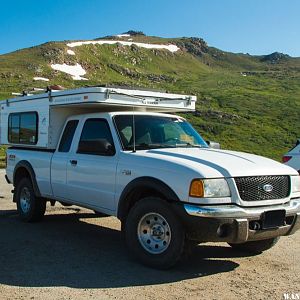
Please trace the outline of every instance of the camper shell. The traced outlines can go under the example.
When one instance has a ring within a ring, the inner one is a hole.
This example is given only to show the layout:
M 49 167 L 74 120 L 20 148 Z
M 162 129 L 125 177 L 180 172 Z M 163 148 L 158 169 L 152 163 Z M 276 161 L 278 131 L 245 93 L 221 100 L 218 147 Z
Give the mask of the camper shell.
M 7 100 L 2 102 L 0 106 L 0 144 L 15 146 L 21 146 L 50 149 L 55 149 L 57 145 L 62 129 L 67 118 L 74 115 L 96 112 L 121 111 L 137 111 L 170 112 L 191 111 L 195 110 L 196 96 L 175 94 L 157 91 L 114 87 L 86 87 L 72 90 L 50 90 L 45 93 L 34 95 L 28 95 Z M 20 131 L 22 121 L 25 125 L 25 130 Z

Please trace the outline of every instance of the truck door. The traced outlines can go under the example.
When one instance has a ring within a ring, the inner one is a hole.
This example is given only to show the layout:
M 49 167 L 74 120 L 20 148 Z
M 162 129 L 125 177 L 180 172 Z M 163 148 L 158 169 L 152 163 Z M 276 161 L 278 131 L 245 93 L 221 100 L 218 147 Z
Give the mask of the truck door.
M 70 159 L 70 152 L 73 139 L 75 132 L 79 122 L 79 120 L 69 120 L 66 125 L 63 132 L 58 148 L 54 154 L 51 163 L 51 181 L 52 191 L 54 196 L 60 198 L 69 198 L 68 193 L 66 188 L 67 182 L 67 166 Z
M 94 208 L 102 208 L 110 210 L 115 210 L 114 200 L 115 192 L 115 180 L 117 160 L 114 144 L 110 128 L 107 120 L 103 118 L 90 118 L 85 120 L 79 141 L 77 145 L 73 150 L 67 165 L 67 184 L 68 196 L 75 202 Z

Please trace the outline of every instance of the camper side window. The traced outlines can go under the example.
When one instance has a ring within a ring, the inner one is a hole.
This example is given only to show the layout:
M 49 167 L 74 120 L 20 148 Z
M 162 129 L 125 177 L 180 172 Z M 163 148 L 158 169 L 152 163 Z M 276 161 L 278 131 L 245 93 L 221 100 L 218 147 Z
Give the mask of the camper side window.
M 38 116 L 36 112 L 25 112 L 23 113 L 13 113 L 9 115 L 8 124 L 8 140 L 10 143 L 21 144 L 29 144 L 33 145 L 37 144 L 38 136 Z

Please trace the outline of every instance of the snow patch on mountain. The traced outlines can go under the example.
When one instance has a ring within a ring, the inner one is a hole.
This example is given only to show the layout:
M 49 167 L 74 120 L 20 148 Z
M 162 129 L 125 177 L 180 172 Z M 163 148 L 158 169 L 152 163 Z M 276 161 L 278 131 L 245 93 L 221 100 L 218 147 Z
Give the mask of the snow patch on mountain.
M 48 82 L 50 80 L 48 78 L 40 77 L 33 77 L 33 80 L 38 81 L 44 81 Z
M 117 34 L 119 35 L 114 35 L 120 38 L 125 37 L 130 37 L 130 34 Z
M 75 47 L 92 44 L 93 45 L 99 44 L 100 45 L 107 44 L 111 45 L 119 43 L 125 46 L 130 46 L 133 44 L 139 47 L 150 49 L 165 49 L 173 53 L 174 52 L 178 51 L 180 48 L 175 45 L 170 44 L 166 45 L 162 44 L 152 44 L 133 42 L 126 41 L 110 40 L 99 40 L 95 41 L 81 41 L 69 43 L 68 42 L 67 46 L 72 48 Z
M 88 80 L 87 78 L 81 77 L 86 74 L 86 72 L 82 67 L 81 65 L 77 63 L 76 65 L 68 65 L 64 63 L 65 64 L 51 64 L 51 68 L 71 75 L 74 80 Z
M 71 55 L 75 55 L 75 52 L 73 50 L 69 49 L 67 50 L 67 54 Z

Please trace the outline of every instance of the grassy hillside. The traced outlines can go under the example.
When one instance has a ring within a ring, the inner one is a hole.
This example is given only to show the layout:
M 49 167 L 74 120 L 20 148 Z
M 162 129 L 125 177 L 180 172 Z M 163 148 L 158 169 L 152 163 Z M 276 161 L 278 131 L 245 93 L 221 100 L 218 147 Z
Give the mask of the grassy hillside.
M 114 84 L 149 87 L 163 89 L 173 92 L 197 94 L 198 100 L 196 113 L 185 115 L 202 135 L 206 139 L 219 141 L 223 148 L 239 150 L 263 155 L 279 160 L 284 152 L 288 150 L 300 135 L 300 58 L 292 58 L 279 53 L 263 56 L 256 56 L 228 53 L 208 46 L 202 39 L 192 38 L 182 38 L 166 39 L 141 35 L 134 35 L 130 37 L 137 42 L 165 44 L 171 43 L 181 47 L 179 51 L 172 53 L 166 50 L 145 49 L 136 46 L 110 45 L 88 45 L 72 48 L 76 56 L 67 54 L 67 42 L 51 42 L 0 56 L 0 99 L 11 98 L 11 92 L 31 89 L 33 87 L 44 87 L 48 85 L 59 84 L 67 88 L 72 88 L 87 85 Z M 72 65 L 79 63 L 87 72 L 88 81 L 74 81 L 69 74 L 54 70 L 50 67 L 51 63 L 65 63 Z M 50 78 L 50 82 L 34 81 L 33 76 Z M 116 37 L 105 37 L 105 39 L 121 39 Z M 124 41 L 129 39 L 124 37 Z
M 5 147 L 0 147 L 0 168 L 4 168 L 5 166 Z

